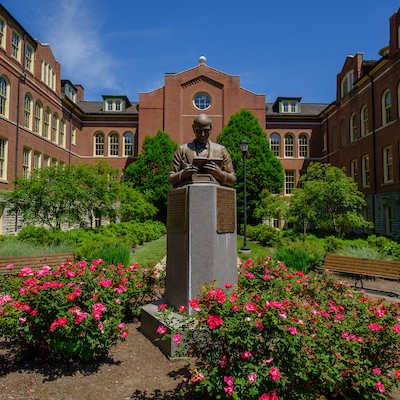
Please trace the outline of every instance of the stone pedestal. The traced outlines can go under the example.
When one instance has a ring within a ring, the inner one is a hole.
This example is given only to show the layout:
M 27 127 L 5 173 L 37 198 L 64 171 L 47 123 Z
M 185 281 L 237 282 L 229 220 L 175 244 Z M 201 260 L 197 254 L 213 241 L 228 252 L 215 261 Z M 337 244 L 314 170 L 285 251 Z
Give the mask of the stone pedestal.
M 189 300 L 193 299 L 201 293 L 201 288 L 203 284 L 215 282 L 219 287 L 223 287 L 225 281 L 235 285 L 237 281 L 236 201 L 236 193 L 234 189 L 207 182 L 198 183 L 194 182 L 183 187 L 170 190 L 168 196 L 167 247 L 166 296 L 162 301 L 175 309 L 182 305 L 188 305 Z M 178 349 L 172 340 L 163 341 L 157 340 L 158 336 L 156 330 L 159 325 L 164 325 L 168 332 L 177 326 L 170 326 L 169 322 L 160 319 L 156 304 L 151 304 L 142 308 L 141 319 L 141 331 L 146 336 L 168 356 L 173 356 Z M 180 314 L 176 314 L 178 320 Z

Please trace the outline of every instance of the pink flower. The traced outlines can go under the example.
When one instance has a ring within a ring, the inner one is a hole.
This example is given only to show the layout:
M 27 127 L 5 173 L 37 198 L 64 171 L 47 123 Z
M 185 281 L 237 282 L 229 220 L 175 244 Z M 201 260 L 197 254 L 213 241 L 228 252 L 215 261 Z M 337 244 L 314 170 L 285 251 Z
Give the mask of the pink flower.
M 400 334 L 400 325 L 396 324 L 393 326 L 393 330 Z
M 297 329 L 295 327 L 291 326 L 288 328 L 291 335 L 294 336 L 298 334 Z
M 176 334 L 173 336 L 173 340 L 175 343 L 179 345 L 181 342 L 181 336 L 178 332 L 178 334 Z
M 6 267 L 8 269 L 13 267 L 15 265 L 13 264 L 7 264 Z
M 228 396 L 232 396 L 234 392 L 234 390 L 233 386 L 226 386 L 225 385 L 224 390 L 227 394 Z
M 379 391 L 380 393 L 384 393 L 385 391 L 384 385 L 379 381 L 378 381 L 375 386 L 376 386 L 376 387 Z
M 211 299 L 217 300 L 216 301 L 220 304 L 221 304 L 225 302 L 226 296 L 225 292 L 221 289 L 217 288 L 217 289 L 212 290 L 206 295 Z
M 231 289 L 232 285 L 230 282 L 225 282 L 224 284 L 225 288 L 229 289 L 230 287 Z
M 17 275 L 21 277 L 28 276 L 32 276 L 34 275 L 34 271 L 30 268 L 29 267 L 26 267 L 22 268 L 19 274 Z
M 125 323 L 123 322 L 120 323 L 116 326 L 120 329 L 124 329 L 125 327 Z
M 271 375 L 272 380 L 279 380 L 281 374 L 280 373 L 278 369 L 276 368 L 272 368 L 269 370 L 269 374 Z
M 253 302 L 249 301 L 250 302 L 247 302 L 244 306 L 245 311 L 248 312 L 255 312 L 257 311 L 257 307 L 256 306 Z
M 383 328 L 378 324 L 374 323 L 367 325 L 367 328 L 374 331 L 378 331 Z
M 264 393 L 258 400 L 279 400 L 275 392 L 271 393 L 273 394 L 268 394 Z
M 165 334 L 166 330 L 166 328 L 164 326 L 160 325 L 159 327 L 158 325 L 157 332 L 159 334 Z
M 216 328 L 221 325 L 222 325 L 223 321 L 223 320 L 220 316 L 216 315 L 210 315 L 207 319 L 207 323 L 211 331 L 212 330 Z
M 254 373 L 252 373 L 247 376 L 248 380 L 250 383 L 254 383 L 256 381 L 257 375 Z
M 225 355 L 224 354 L 221 358 L 221 359 L 219 363 L 220 367 L 223 369 L 225 369 L 227 365 L 227 356 Z
M 165 303 L 161 303 L 163 304 L 159 304 L 157 308 L 159 309 L 157 310 L 162 310 L 166 308 L 167 306 L 167 304 Z
M 98 322 L 98 326 L 99 330 L 102 334 L 104 334 L 104 330 L 103 325 L 101 322 Z
M 194 309 L 194 310 L 198 312 L 199 311 L 200 311 L 199 303 L 197 299 L 194 299 L 189 301 L 189 306 Z
M 105 306 L 101 303 L 95 303 L 97 304 L 93 304 L 92 309 L 93 315 L 96 320 L 100 320 L 102 316 L 102 313 L 107 310 L 107 307 Z
M 242 351 L 244 352 L 240 353 L 240 357 L 243 359 L 250 359 L 248 358 L 252 357 L 252 352 L 248 351 Z
M 228 385 L 226 386 L 232 387 L 234 384 L 234 378 L 231 376 L 224 376 L 224 382 Z
M 106 280 L 103 280 L 98 282 L 100 286 L 107 288 L 111 286 L 112 282 L 112 280 L 110 279 Z
M 182 313 L 186 311 L 186 306 L 182 305 L 178 307 L 178 312 Z
M 395 372 L 396 378 L 400 380 L 400 370 L 395 370 Z
M 122 336 L 123 338 L 127 338 L 129 334 L 128 330 L 123 330 L 122 332 Z
M 378 375 L 382 374 L 381 373 L 381 372 L 380 368 L 376 368 L 372 370 L 373 374 Z

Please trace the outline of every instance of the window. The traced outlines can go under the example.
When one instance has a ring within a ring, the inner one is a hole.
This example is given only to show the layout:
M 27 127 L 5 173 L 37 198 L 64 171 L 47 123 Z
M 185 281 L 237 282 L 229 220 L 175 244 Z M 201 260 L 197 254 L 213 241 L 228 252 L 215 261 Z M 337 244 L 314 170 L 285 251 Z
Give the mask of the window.
M 32 129 L 32 99 L 30 95 L 31 94 L 26 94 L 24 100 L 24 127 L 30 129 Z
M 334 126 L 333 126 L 331 131 L 332 141 L 332 150 L 337 150 L 339 147 L 339 141 L 337 129 L 336 125 Z
M 34 51 L 32 47 L 27 42 L 25 45 L 25 65 L 26 69 L 33 73 L 34 69 Z
M 273 153 L 276 157 L 279 157 L 280 155 L 280 135 L 277 133 L 273 133 L 270 137 L 270 146 Z
M 290 195 L 292 194 L 295 182 L 295 171 L 285 171 L 285 195 Z
M 48 108 L 46 108 L 44 116 L 44 129 L 43 136 L 47 139 L 49 139 L 50 133 L 50 125 L 51 115 L 52 113 L 50 109 Z
M 63 147 L 65 147 L 65 142 L 66 144 L 65 138 L 66 126 L 66 122 L 63 118 L 60 123 L 59 141 L 59 145 Z
M 307 158 L 309 155 L 308 136 L 305 134 L 303 133 L 299 135 L 299 157 L 302 157 Z
M 16 59 L 16 60 L 21 61 L 21 36 L 17 33 L 14 31 L 12 31 L 12 39 L 11 56 Z
M 279 104 L 279 112 L 282 113 L 299 113 L 300 111 L 300 104 L 298 100 L 281 100 Z
M 64 92 L 66 97 L 67 97 L 72 101 L 75 103 L 76 103 L 77 92 L 75 88 L 71 85 L 73 84 L 65 83 L 64 88 Z
M 354 142 L 354 141 L 357 137 L 357 125 L 356 114 L 354 113 L 352 113 L 350 117 L 350 142 Z
M 5 180 L 7 179 L 7 168 L 8 148 L 8 142 L 6 139 L 0 138 L 0 179 Z
M 342 119 L 340 125 L 340 146 L 343 147 L 347 144 L 347 131 L 346 120 L 344 119 Z
M 126 157 L 130 157 L 134 155 L 134 138 L 133 133 L 129 132 L 125 132 L 127 133 L 124 133 L 124 156 Z
M 211 97 L 206 93 L 199 93 L 195 95 L 193 99 L 193 103 L 196 108 L 200 110 L 204 110 L 208 109 L 211 105 Z
M 0 80 L 0 114 L 6 117 L 8 117 L 9 105 L 9 97 L 8 99 L 9 91 L 9 84 L 7 80 L 3 77 L 1 75 Z
M 385 231 L 386 235 L 392 235 L 393 231 L 393 220 L 392 209 L 391 205 L 386 204 L 384 205 L 385 215 Z
M 40 169 L 41 167 L 41 153 L 36 151 L 34 153 L 33 165 L 33 169 L 36 170 Z
M 99 132 L 97 133 L 96 133 L 94 138 L 95 140 L 95 156 L 104 156 L 104 137 L 103 133 Z
M 108 100 L 107 103 L 107 111 L 112 111 L 113 109 L 113 104 L 112 100 Z
M 52 126 L 52 133 L 51 140 L 55 143 L 57 143 L 59 127 L 59 118 L 57 113 L 54 113 L 53 117 Z
M 327 149 L 327 142 L 328 144 L 327 136 L 327 132 L 324 132 L 323 135 L 323 150 L 326 151 Z
M 23 177 L 28 178 L 31 168 L 31 150 L 28 148 L 24 147 L 23 150 L 23 154 L 22 171 Z
M 50 167 L 51 163 L 51 159 L 48 155 L 44 155 L 43 158 L 43 166 L 44 168 L 49 167 Z
M 0 18 L 0 46 L 4 48 L 6 47 L 6 21 L 2 18 Z
M 74 126 L 72 127 L 71 136 L 71 144 L 76 145 L 76 127 Z
M 285 135 L 285 157 L 294 157 L 294 138 L 293 134 L 289 133 Z
M 348 72 L 342 80 L 341 83 L 341 97 L 343 97 L 351 91 L 353 87 L 354 81 L 354 72 L 353 70 L 349 72 Z
M 42 134 L 42 115 L 43 109 L 42 105 L 40 101 L 37 101 L 35 104 L 35 117 L 34 128 L 34 132 L 40 135 Z
M 54 91 L 56 90 L 56 75 L 52 68 L 46 61 L 42 61 L 41 80 L 50 88 Z
M 382 97 L 382 125 L 384 126 L 391 122 L 392 118 L 392 103 L 391 92 L 388 88 L 384 93 Z
M 393 162 L 392 151 L 392 147 L 391 145 L 383 148 L 383 179 L 384 183 L 389 183 L 393 182 Z
M 111 133 L 109 136 L 109 156 L 118 156 L 119 148 L 119 138 L 117 133 Z
M 369 155 L 367 154 L 362 156 L 362 185 L 365 189 L 366 188 L 370 187 L 370 172 L 369 159 Z
M 368 134 L 369 132 L 368 110 L 368 107 L 365 105 L 364 105 L 361 110 L 361 136 L 364 136 Z
M 116 112 L 117 111 L 121 111 L 121 100 L 116 100 L 115 105 Z
M 358 164 L 357 159 L 353 159 L 352 161 L 351 159 L 350 170 L 351 176 L 353 180 L 357 185 L 358 183 Z

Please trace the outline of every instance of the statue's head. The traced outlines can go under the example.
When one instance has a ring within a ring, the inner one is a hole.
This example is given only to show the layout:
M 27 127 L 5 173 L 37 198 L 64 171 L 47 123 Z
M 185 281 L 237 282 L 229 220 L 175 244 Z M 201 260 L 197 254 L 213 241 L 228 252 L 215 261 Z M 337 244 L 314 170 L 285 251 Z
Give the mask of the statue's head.
M 200 143 L 206 143 L 208 140 L 212 127 L 212 121 L 210 117 L 208 115 L 204 114 L 198 114 L 194 120 L 192 127 L 196 138 L 195 140 Z

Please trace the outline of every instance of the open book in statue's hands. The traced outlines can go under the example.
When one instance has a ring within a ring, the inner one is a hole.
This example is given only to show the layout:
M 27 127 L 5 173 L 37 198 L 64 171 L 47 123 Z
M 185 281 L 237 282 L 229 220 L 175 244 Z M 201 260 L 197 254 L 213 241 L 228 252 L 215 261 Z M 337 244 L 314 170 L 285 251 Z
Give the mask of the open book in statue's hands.
M 198 168 L 197 174 L 198 173 L 206 173 L 208 172 L 204 170 L 204 166 L 209 163 L 212 162 L 219 166 L 220 167 L 222 167 L 223 161 L 223 159 L 219 158 L 196 157 L 194 157 L 193 161 L 193 165 L 197 166 Z

